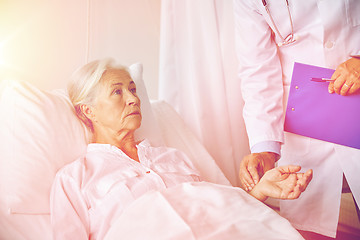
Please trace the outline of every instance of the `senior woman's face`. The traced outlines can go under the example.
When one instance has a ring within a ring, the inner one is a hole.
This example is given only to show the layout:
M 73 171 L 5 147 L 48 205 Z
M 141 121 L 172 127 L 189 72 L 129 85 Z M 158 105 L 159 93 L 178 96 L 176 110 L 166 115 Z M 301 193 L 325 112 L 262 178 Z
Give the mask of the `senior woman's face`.
M 100 89 L 93 112 L 95 115 L 96 123 L 101 129 L 108 130 L 112 132 L 118 132 L 122 130 L 135 130 L 141 126 L 141 119 L 140 100 L 136 93 L 136 86 L 130 76 L 125 70 L 113 69 L 108 69 L 103 75 L 100 81 Z

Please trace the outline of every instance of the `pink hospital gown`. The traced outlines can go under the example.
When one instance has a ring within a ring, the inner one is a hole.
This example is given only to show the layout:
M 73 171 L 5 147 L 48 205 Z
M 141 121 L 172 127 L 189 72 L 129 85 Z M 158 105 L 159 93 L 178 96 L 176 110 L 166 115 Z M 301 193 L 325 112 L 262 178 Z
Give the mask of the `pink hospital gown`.
M 117 147 L 106 144 L 89 144 L 86 156 L 67 165 L 58 172 L 53 183 L 50 200 L 51 204 L 51 221 L 53 229 L 54 239 L 103 239 L 111 225 L 129 204 L 147 192 L 171 187 L 184 182 L 200 181 L 199 174 L 185 154 L 175 149 L 163 147 L 151 147 L 146 140 L 137 145 L 140 163 L 131 159 Z

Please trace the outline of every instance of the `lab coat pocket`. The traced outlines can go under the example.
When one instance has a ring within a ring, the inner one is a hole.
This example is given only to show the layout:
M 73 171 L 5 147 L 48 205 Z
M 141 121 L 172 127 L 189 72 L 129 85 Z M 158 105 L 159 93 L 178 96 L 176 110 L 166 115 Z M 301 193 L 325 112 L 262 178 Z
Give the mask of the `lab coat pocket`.
M 358 0 L 346 0 L 346 10 L 347 20 L 348 24 L 350 24 L 354 27 L 356 26 L 360 26 L 360 1 Z

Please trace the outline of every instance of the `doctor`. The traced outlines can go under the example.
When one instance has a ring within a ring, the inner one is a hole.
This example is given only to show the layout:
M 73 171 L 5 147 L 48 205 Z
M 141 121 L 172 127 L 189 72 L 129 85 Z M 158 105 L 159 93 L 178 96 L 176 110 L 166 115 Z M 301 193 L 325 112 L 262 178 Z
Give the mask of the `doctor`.
M 252 153 L 242 160 L 239 174 L 242 185 L 247 190 L 251 190 L 265 171 L 270 170 L 278 159 L 278 165 L 297 164 L 302 165 L 304 169 L 313 168 L 314 178 L 308 189 L 308 194 L 302 196 L 296 201 L 280 201 L 281 215 L 289 219 L 296 228 L 329 236 L 335 237 L 338 222 L 341 196 L 344 174 L 355 200 L 360 206 L 360 150 L 333 144 L 289 133 L 283 131 L 284 115 L 294 61 L 337 70 L 332 77 L 335 81 L 329 85 L 329 94 L 349 95 L 358 92 L 360 87 L 360 0 L 313 0 L 303 1 L 281 0 L 256 0 L 250 1 L 234 0 L 237 52 L 239 63 L 239 76 L 241 80 L 242 92 L 245 103 L 243 113 Z

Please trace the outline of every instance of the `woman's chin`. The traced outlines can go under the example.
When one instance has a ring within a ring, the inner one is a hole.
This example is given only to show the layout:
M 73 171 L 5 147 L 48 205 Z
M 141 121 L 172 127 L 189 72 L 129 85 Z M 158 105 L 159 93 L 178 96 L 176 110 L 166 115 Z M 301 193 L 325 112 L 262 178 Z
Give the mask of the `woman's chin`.
M 140 128 L 141 124 L 141 121 L 134 121 L 130 123 L 129 123 L 127 127 L 128 127 L 128 129 L 134 130 L 134 131 Z

